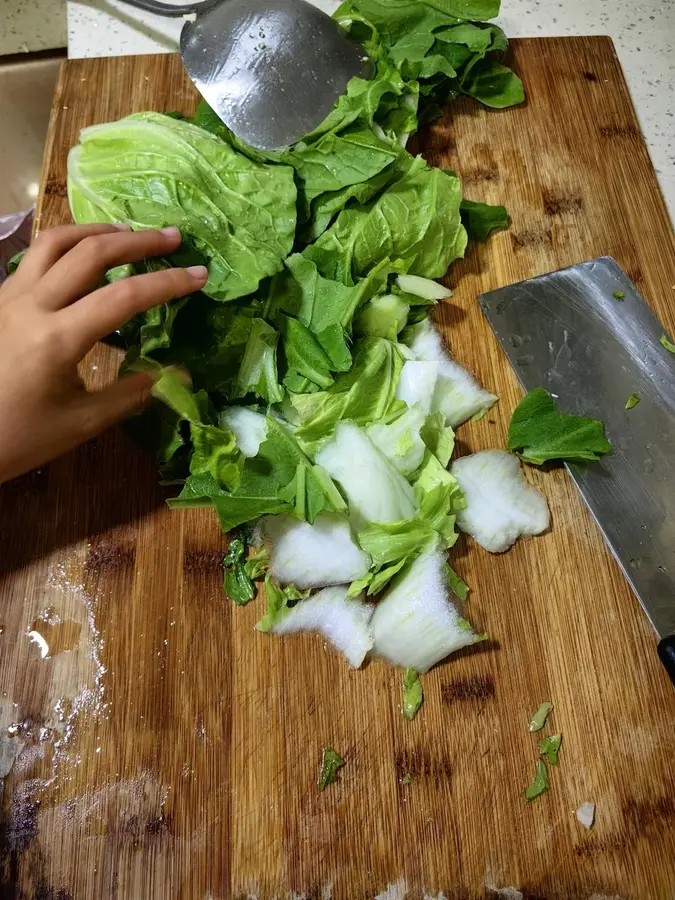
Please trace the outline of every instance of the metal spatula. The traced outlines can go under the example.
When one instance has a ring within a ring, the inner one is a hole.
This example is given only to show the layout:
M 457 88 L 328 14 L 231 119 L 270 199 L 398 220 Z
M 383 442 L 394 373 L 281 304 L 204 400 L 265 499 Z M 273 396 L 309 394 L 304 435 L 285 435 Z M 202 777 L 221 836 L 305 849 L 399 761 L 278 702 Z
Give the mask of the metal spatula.
M 190 16 L 193 21 L 186 21 L 181 32 L 180 51 L 187 73 L 207 102 L 236 136 L 258 149 L 272 150 L 287 147 L 318 126 L 329 113 L 353 76 L 372 77 L 372 63 L 359 44 L 349 39 L 332 18 L 303 0 L 205 0 L 201 3 L 175 5 L 157 0 L 122 0 L 127 4 L 144 11 L 170 17 Z
M 658 648 L 661 659 L 675 684 L 675 356 L 659 343 L 664 330 L 614 259 L 602 258 L 484 294 L 479 302 L 525 389 L 545 387 L 554 395 L 561 411 L 603 420 L 614 450 L 598 463 L 566 466 L 661 640 Z M 628 411 L 625 404 L 632 394 L 637 394 L 640 402 Z

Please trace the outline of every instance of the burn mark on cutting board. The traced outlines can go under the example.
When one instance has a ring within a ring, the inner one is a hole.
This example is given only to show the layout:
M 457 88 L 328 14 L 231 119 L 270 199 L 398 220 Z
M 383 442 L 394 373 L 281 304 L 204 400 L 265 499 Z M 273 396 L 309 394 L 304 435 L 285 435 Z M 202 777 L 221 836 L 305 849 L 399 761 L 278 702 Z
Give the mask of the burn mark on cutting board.
M 627 125 L 610 125 L 600 126 L 599 131 L 601 136 L 610 138 L 617 137 L 632 137 L 639 136 L 638 132 L 634 125 L 629 124 Z
M 511 234 L 511 241 L 513 249 L 517 251 L 530 249 L 538 246 L 552 248 L 552 232 L 550 228 L 548 229 L 533 229 Z
M 547 216 L 553 217 L 568 214 L 575 214 L 582 211 L 584 205 L 581 197 L 562 194 L 558 195 L 551 192 L 544 191 L 543 196 L 544 211 Z
M 587 71 L 582 71 L 582 77 L 586 80 L 592 82 L 597 82 L 598 78 L 593 72 Z
M 184 550 L 183 559 L 183 568 L 184 572 L 203 574 L 209 573 L 222 572 L 222 568 L 224 555 L 222 551 L 213 549 L 203 549 L 188 547 Z
M 130 542 L 122 543 L 102 542 L 92 547 L 84 566 L 86 572 L 103 572 L 113 570 L 123 570 L 135 568 L 136 549 L 134 544 Z
M 622 813 L 627 826 L 638 835 L 642 833 L 655 823 L 662 827 L 675 819 L 675 800 L 669 796 L 661 796 L 650 800 L 637 800 L 629 799 L 622 805 Z
M 444 703 L 451 704 L 456 702 L 489 700 L 494 698 L 496 693 L 494 679 L 490 676 L 471 676 L 473 677 L 460 678 L 441 684 L 441 697 Z
M 414 750 L 404 749 L 396 751 L 394 759 L 397 776 L 400 782 L 407 774 L 413 778 L 426 777 L 443 778 L 451 780 L 453 775 L 453 767 L 449 759 L 435 756 L 426 749 L 422 750 L 412 749 Z
M 56 181 L 47 181 L 44 187 L 44 196 L 50 196 L 67 197 L 67 187 L 64 182 Z
M 622 816 L 623 826 L 620 833 L 610 834 L 604 837 L 596 835 L 588 836 L 574 851 L 579 858 L 594 858 L 602 854 L 623 852 L 627 847 L 632 847 L 637 839 L 644 836 L 655 827 L 661 830 L 675 820 L 675 800 L 670 796 L 663 795 L 652 799 L 627 799 L 622 805 Z
M 491 168 L 482 168 L 462 173 L 462 181 L 469 184 L 476 183 L 480 183 L 498 181 L 500 176 L 498 170 Z

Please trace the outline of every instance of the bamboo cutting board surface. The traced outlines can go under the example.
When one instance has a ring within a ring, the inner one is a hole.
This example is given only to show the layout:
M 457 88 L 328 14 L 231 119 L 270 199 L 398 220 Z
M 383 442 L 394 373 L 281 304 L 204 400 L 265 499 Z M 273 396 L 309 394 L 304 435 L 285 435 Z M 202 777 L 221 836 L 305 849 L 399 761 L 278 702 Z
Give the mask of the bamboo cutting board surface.
M 209 510 L 169 512 L 151 462 L 116 431 L 0 490 L 0 773 L 3 777 L 0 896 L 57 900 L 271 899 L 394 900 L 506 898 L 662 900 L 675 897 L 675 693 L 656 657 L 654 635 L 572 484 L 561 470 L 527 473 L 549 498 L 552 530 L 497 557 L 461 539 L 451 555 L 472 589 L 466 614 L 491 640 L 457 655 L 424 678 L 424 708 L 411 724 L 400 713 L 401 674 L 376 661 L 356 672 L 314 635 L 283 639 L 253 633 L 262 601 L 237 610 L 221 593 L 221 557 L 226 544 Z M 462 101 L 418 140 L 428 161 L 460 172 L 468 198 L 506 204 L 512 227 L 471 250 L 449 273 L 455 296 L 437 311 L 451 348 L 501 400 L 485 419 L 459 429 L 459 452 L 504 445 L 506 425 L 521 392 L 478 307 L 477 293 L 600 255 L 614 255 L 672 333 L 675 329 L 675 240 L 612 45 L 602 37 L 513 41 L 513 64 L 527 85 L 527 105 L 499 113 Z M 68 221 L 65 155 L 82 127 L 144 109 L 192 111 L 196 98 L 176 55 L 66 61 L 55 94 L 37 222 L 39 230 Z M 529 716 L 547 698 L 556 705 L 549 724 L 564 737 L 549 793 L 530 805 L 521 792 L 533 776 L 538 740 L 526 730 Z M 338 783 L 319 795 L 316 786 L 321 748 L 330 744 L 347 759 Z M 89 383 L 101 386 L 115 375 L 117 354 L 101 345 L 82 364 Z M 597 803 L 595 828 L 585 832 L 573 812 L 584 800 Z M 47 659 L 26 634 L 40 633 L 50 647 Z

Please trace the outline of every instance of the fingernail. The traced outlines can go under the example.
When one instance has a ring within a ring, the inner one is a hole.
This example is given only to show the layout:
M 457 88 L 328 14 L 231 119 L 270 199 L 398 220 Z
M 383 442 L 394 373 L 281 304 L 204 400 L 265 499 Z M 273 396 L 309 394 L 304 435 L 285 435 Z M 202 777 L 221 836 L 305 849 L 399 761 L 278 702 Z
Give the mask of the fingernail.
M 121 222 L 119 223 L 111 223 L 111 226 L 116 229 L 122 231 L 131 231 L 131 226 L 126 223 Z
M 180 232 L 178 228 L 174 226 L 171 226 L 160 229 L 160 232 L 164 235 L 171 238 L 175 238 L 180 237 Z
M 186 268 L 185 271 L 194 278 L 200 281 L 206 281 L 208 276 L 208 271 L 206 267 L 201 265 L 191 266 Z

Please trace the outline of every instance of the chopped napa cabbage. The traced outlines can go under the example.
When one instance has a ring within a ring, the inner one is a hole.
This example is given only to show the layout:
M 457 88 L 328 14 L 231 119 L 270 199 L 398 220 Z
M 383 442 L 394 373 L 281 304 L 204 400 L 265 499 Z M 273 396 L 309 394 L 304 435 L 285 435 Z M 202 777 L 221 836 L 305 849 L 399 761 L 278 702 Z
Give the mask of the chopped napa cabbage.
M 396 340 L 398 334 L 406 326 L 410 307 L 401 297 L 392 294 L 374 296 L 359 312 L 354 321 L 354 330 L 357 335 L 366 335 Z
M 326 470 L 341 486 L 347 498 L 351 515 L 357 528 L 366 522 L 385 523 L 412 518 L 418 509 L 413 488 L 372 442 L 362 429 L 350 422 L 342 422 L 337 425 L 333 438 L 320 449 L 316 456 L 316 464 Z
M 264 517 L 260 524 L 260 534 L 269 554 L 269 574 L 282 583 L 294 583 L 299 589 L 314 588 L 354 581 L 366 575 L 370 565 L 370 558 L 359 547 L 353 539 L 349 523 L 343 515 L 325 512 L 319 514 L 312 525 L 285 514 Z
M 555 734 L 541 739 L 539 743 L 539 748 L 540 756 L 547 759 L 550 765 L 557 765 L 559 752 L 562 740 L 562 734 Z
M 457 480 L 466 500 L 466 508 L 457 512 L 457 523 L 460 529 L 468 533 L 485 549 L 494 553 L 504 552 L 521 536 L 539 535 L 549 527 L 550 516 L 546 499 L 538 489 L 528 483 L 522 471 L 518 458 L 509 452 L 498 450 L 486 450 L 456 460 L 451 467 L 451 473 Z
M 267 428 L 267 421 L 266 416 L 252 409 L 245 407 L 231 407 L 224 410 L 220 415 L 219 424 L 228 428 L 234 433 L 237 445 L 243 456 L 249 458 L 257 456 L 260 445 L 266 438 Z
M 324 747 L 322 754 L 322 759 L 320 772 L 318 780 L 318 788 L 321 793 L 324 789 L 329 785 L 337 782 L 337 771 L 344 766 L 344 761 L 336 751 L 329 747 Z
M 481 640 L 461 617 L 449 599 L 445 552 L 435 548 L 422 554 L 400 575 L 378 603 L 371 622 L 374 638 L 374 651 L 394 664 L 424 673 L 451 653 Z
M 340 652 L 345 656 L 350 666 L 356 668 L 360 666 L 373 645 L 373 636 L 370 624 L 373 613 L 373 607 L 365 603 L 359 598 L 351 599 L 347 597 L 347 588 L 343 586 L 331 586 L 324 589 L 306 599 L 299 600 L 295 605 L 286 607 L 268 623 L 266 630 L 278 634 L 287 634 L 296 632 L 313 631 L 319 632 Z
M 526 799 L 530 801 L 534 800 L 549 789 L 549 784 L 548 775 L 545 763 L 541 759 L 536 762 L 536 773 L 532 782 L 525 790 Z
M 448 288 L 430 279 L 415 275 L 399 275 L 397 279 L 398 287 L 403 291 L 418 297 L 424 300 L 430 300 L 434 301 L 447 299 L 452 296 L 452 291 Z
M 410 407 L 417 406 L 426 414 L 431 413 L 440 367 L 438 361 L 408 360 L 404 363 L 396 388 L 396 399 L 401 400 Z
M 546 701 L 541 703 L 529 722 L 528 729 L 531 732 L 539 732 L 544 726 L 550 713 L 553 709 L 553 705 L 550 701 Z
M 404 475 L 409 475 L 416 471 L 422 463 L 426 446 L 420 432 L 425 423 L 426 417 L 424 412 L 418 408 L 410 408 L 388 425 L 382 422 L 371 425 L 367 429 L 367 435 L 378 450 L 383 453 L 396 469 Z
M 481 387 L 475 378 L 465 369 L 450 357 L 443 344 L 441 337 L 429 320 L 426 319 L 404 332 L 404 341 L 418 360 L 439 363 L 438 375 L 431 404 L 431 412 L 439 410 L 445 415 L 448 424 L 455 427 L 491 407 L 497 401 L 497 397 Z
M 402 710 L 403 714 L 408 720 L 412 720 L 416 715 L 423 702 L 423 689 L 421 681 L 417 672 L 411 668 L 406 668 L 403 683 L 403 705 Z
M 587 829 L 592 828 L 595 816 L 596 804 L 588 801 L 581 804 L 576 811 L 576 816 L 579 822 Z

